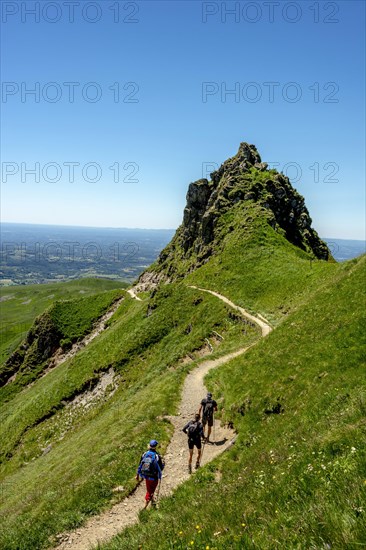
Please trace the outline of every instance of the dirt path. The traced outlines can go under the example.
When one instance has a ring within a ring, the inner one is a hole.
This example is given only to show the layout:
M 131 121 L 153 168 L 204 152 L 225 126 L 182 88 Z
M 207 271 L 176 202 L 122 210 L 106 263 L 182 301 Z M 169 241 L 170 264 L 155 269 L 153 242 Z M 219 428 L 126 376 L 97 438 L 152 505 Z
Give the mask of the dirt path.
M 201 399 L 206 396 L 207 390 L 203 382 L 205 375 L 211 370 L 244 353 L 249 347 L 245 347 L 217 359 L 203 361 L 187 375 L 183 388 L 181 402 L 177 416 L 169 417 L 174 427 L 174 433 L 164 456 L 166 464 L 160 490 L 160 497 L 169 496 L 175 488 L 190 477 L 187 467 L 188 459 L 187 436 L 182 432 L 182 428 L 198 410 Z M 89 550 L 96 547 L 98 543 L 105 542 L 109 540 L 128 526 L 138 522 L 138 515 L 144 504 L 144 483 L 140 483 L 134 493 L 107 511 L 98 516 L 92 518 L 82 527 L 66 535 L 62 535 L 62 543 L 56 549 Z M 203 466 L 229 447 L 235 439 L 235 432 L 216 421 L 211 436 L 213 443 L 204 446 L 201 464 Z M 251 315 L 231 302 L 227 298 L 211 291 L 198 289 L 212 294 L 224 301 L 261 327 L 263 336 L 270 332 L 271 328 L 266 322 Z M 134 298 L 139 299 L 132 290 L 129 294 Z M 194 464 L 197 451 L 195 449 L 193 459 Z
M 262 315 L 258 314 L 257 317 L 252 315 L 243 308 L 235 304 L 224 296 L 216 292 L 209 290 L 200 288 L 191 284 L 190 288 L 191 288 L 212 294 L 238 311 L 245 317 L 260 327 L 262 332 L 262 337 L 267 336 L 271 332 L 272 328 L 269 323 Z
M 138 297 L 135 292 L 133 288 L 129 289 L 128 288 L 127 292 L 130 296 L 138 301 L 142 301 L 141 298 Z

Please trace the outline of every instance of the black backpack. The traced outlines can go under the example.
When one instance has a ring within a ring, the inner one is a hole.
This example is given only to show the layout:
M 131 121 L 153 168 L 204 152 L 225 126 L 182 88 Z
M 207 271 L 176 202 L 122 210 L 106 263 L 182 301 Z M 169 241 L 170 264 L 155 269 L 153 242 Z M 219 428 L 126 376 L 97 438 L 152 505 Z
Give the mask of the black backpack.
M 147 451 L 143 456 L 141 460 L 141 474 L 143 478 L 143 476 L 154 477 L 158 475 L 159 468 L 158 463 L 157 454 L 152 451 Z
M 196 422 L 192 421 L 188 427 L 188 430 L 187 430 L 189 438 L 191 439 L 195 439 L 199 434 L 199 422 Z
M 207 400 L 205 406 L 204 405 L 203 417 L 206 419 L 212 419 L 214 411 L 214 405 L 212 400 Z

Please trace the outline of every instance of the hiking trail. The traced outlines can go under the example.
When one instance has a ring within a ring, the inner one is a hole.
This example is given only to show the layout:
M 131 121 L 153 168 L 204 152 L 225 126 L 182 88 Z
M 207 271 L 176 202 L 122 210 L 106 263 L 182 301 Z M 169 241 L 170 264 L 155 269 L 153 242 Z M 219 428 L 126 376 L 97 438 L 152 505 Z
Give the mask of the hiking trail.
M 242 354 L 251 346 L 247 346 L 218 358 L 204 360 L 188 374 L 184 382 L 179 410 L 177 415 L 167 417 L 174 426 L 174 433 L 164 455 L 165 463 L 159 498 L 170 495 L 176 487 L 190 478 L 188 471 L 188 454 L 187 437 L 182 431 L 183 426 L 189 421 L 198 410 L 202 398 L 206 396 L 207 390 L 203 381 L 205 376 L 210 370 L 219 366 Z M 106 542 L 119 533 L 126 527 L 138 522 L 138 515 L 144 505 L 145 483 L 141 481 L 136 489 L 131 495 L 98 516 L 91 517 L 85 525 L 69 533 L 57 535 L 62 542 L 57 546 L 57 550 L 89 550 L 96 547 L 99 543 Z M 219 421 L 215 420 L 211 436 L 213 443 L 204 445 L 201 466 L 205 465 L 232 445 L 236 436 L 234 430 L 221 425 Z M 266 336 L 272 329 L 266 321 L 253 316 L 223 296 L 215 292 L 192 286 L 192 288 L 212 294 L 234 308 L 261 328 L 262 336 Z M 134 298 L 140 300 L 132 290 L 127 292 Z M 193 465 L 198 454 L 195 448 L 193 458 Z M 138 465 L 139 456 L 136 456 L 136 470 Z

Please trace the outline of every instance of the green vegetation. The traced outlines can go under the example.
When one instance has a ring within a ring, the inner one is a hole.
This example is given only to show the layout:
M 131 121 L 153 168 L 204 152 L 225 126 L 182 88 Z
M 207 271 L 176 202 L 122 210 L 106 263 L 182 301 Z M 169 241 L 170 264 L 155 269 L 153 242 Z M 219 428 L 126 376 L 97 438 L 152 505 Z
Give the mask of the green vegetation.
M 364 289 L 366 256 L 338 267 L 339 271 L 329 286 L 318 291 L 271 334 L 242 356 L 214 371 L 208 377 L 208 386 L 224 400 L 224 420 L 233 422 L 238 432 L 238 438 L 233 448 L 199 471 L 170 498 L 163 500 L 157 512 L 141 513 L 139 525 L 126 530 L 112 542 L 101 546 L 102 550 L 191 548 L 210 549 L 332 548 L 337 549 L 365 547 L 366 543 L 365 503 L 366 499 L 366 434 L 365 423 L 366 403 L 365 364 L 363 352 L 365 344 L 365 316 Z
M 75 526 L 114 500 L 112 489 L 119 484 L 125 488 L 119 499 L 129 493 L 135 485 L 134 476 L 137 458 L 153 433 L 165 447 L 171 432 L 171 426 L 163 417 L 176 411 L 180 388 L 188 369 L 196 365 L 181 359 L 201 350 L 214 329 L 225 336 L 225 342 L 215 351 L 223 353 L 235 342 L 243 344 L 252 342 L 259 337 L 259 332 L 232 318 L 227 307 L 215 298 L 180 284 L 163 287 L 149 301 L 140 302 L 127 298 L 110 320 L 109 328 L 75 356 L 26 388 L 0 409 L 0 437 L 3 442 L 0 478 L 3 496 L 0 511 L 4 518 L 0 544 L 2 548 L 15 549 L 46 548 L 50 535 Z M 109 391 L 91 408 L 76 407 L 71 404 L 73 399 L 95 387 L 101 374 L 114 370 L 118 385 L 116 392 Z
M 68 300 L 82 296 L 88 296 L 108 290 L 124 288 L 128 285 L 120 282 L 103 279 L 80 279 L 74 281 L 62 283 L 55 283 L 36 285 L 26 285 L 6 287 L 0 287 L 1 314 L 2 320 L 0 331 L 0 363 L 3 363 L 11 354 L 25 337 L 35 318 L 39 315 L 56 300 Z
M 234 446 L 198 471 L 156 510 L 140 512 L 140 523 L 101 547 L 105 550 L 195 548 L 210 550 L 294 548 L 325 549 L 359 548 L 366 545 L 365 499 L 366 495 L 365 426 L 366 401 L 364 371 L 365 317 L 364 289 L 366 257 L 336 265 L 313 229 L 302 198 L 282 175 L 242 165 L 240 155 L 223 164 L 210 184 L 202 180 L 192 189 L 190 207 L 186 211 L 187 225 L 181 227 L 160 258 L 148 271 L 158 272 L 163 281 L 155 291 L 143 293 L 141 303 L 126 296 L 99 336 L 63 363 L 40 377 L 44 364 L 38 355 L 41 334 L 47 340 L 54 330 L 65 349 L 91 329 L 92 323 L 119 295 L 115 285 L 100 287 L 95 282 L 77 281 L 35 297 L 39 287 L 16 289 L 19 294 L 6 302 L 7 324 L 30 323 L 55 300 L 72 298 L 88 284 L 88 298 L 53 304 L 34 329 L 33 367 L 3 389 L 7 402 L 0 404 L 0 476 L 2 528 L 0 546 L 6 550 L 44 549 L 56 543 L 56 534 L 83 524 L 88 518 L 127 496 L 135 487 L 135 465 L 149 438 L 158 438 L 163 454 L 173 429 L 166 417 L 176 413 L 184 377 L 202 359 L 208 338 L 214 345 L 214 357 L 256 342 L 252 349 L 207 375 L 207 384 L 218 399 L 223 420 L 235 426 L 238 436 Z M 268 319 L 276 329 L 261 342 L 259 330 L 243 323 L 239 315 L 214 296 L 188 287 L 192 284 L 221 293 L 239 305 Z M 2 351 L 5 355 L 16 348 L 21 336 L 6 328 Z M 254 147 L 242 143 L 239 152 L 259 158 Z M 31 303 L 27 300 L 37 300 L 37 312 L 21 309 Z M 221 344 L 214 338 L 215 332 L 225 336 Z M 124 488 L 118 494 L 112 491 L 117 485 Z
M 126 293 L 119 290 L 112 290 L 87 297 L 64 301 L 57 301 L 36 319 L 29 331 L 25 340 L 6 363 L 0 367 L 0 383 L 5 384 L 0 389 L 0 403 L 3 402 L 39 377 L 47 367 L 51 355 L 61 346 L 65 351 L 71 348 L 72 344 L 91 332 L 94 322 L 102 316 L 112 305 L 118 299 Z M 14 374 L 16 380 L 10 380 Z
M 340 266 L 335 263 L 317 260 L 311 255 L 299 249 L 287 241 L 281 232 L 274 231 L 268 224 L 259 205 L 238 203 L 226 214 L 221 217 L 218 227 L 219 238 L 216 252 L 207 263 L 188 276 L 186 282 L 222 293 L 235 303 L 253 312 L 260 313 L 276 326 L 287 315 L 301 304 L 306 302 L 311 295 L 322 286 L 329 284 L 340 270 Z

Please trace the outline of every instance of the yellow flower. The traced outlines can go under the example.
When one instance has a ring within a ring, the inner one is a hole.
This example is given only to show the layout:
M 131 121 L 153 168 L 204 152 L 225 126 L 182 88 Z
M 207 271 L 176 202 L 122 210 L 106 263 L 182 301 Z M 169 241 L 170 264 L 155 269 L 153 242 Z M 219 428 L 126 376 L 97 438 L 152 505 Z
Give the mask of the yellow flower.
M 183 531 L 179 531 L 179 535 L 182 535 L 183 533 Z
M 243 526 L 241 527 L 245 527 L 246 524 L 244 523 L 240 524 Z
M 193 540 L 189 543 L 192 545 L 194 545 L 194 541 Z
M 210 548 L 207 544 L 206 549 L 206 550 L 210 550 Z
M 196 529 L 200 529 L 200 526 L 198 525 L 196 525 Z

